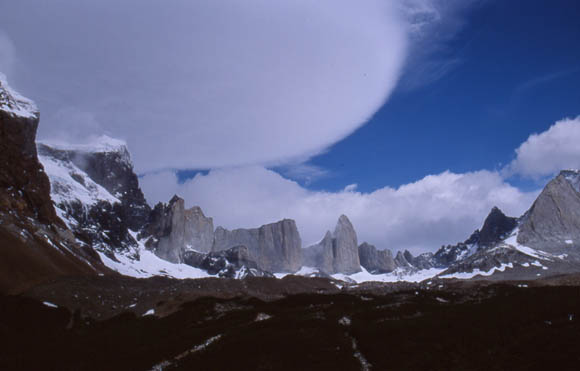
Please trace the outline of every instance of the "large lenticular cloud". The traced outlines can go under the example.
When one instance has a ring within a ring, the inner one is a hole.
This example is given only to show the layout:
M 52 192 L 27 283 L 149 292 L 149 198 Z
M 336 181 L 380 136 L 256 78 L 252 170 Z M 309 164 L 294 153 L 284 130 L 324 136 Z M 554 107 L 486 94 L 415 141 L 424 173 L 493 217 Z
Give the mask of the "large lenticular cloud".
M 40 129 L 40 137 L 69 136 L 85 137 L 97 128 L 127 140 L 140 171 L 164 168 L 205 168 L 257 163 L 270 164 L 316 153 L 348 135 L 366 121 L 385 101 L 396 84 L 405 58 L 407 30 L 390 1 L 310 0 L 275 1 L 267 0 L 176 0 L 170 1 L 148 0 L 102 1 L 58 0 L 48 2 L 39 0 L 18 0 L 0 4 L 0 23 L 17 47 L 19 63 L 14 79 L 23 90 L 32 92 L 42 109 L 44 121 Z M 98 123 L 84 126 L 83 121 L 70 120 L 61 112 L 80 111 L 76 116 L 93 116 Z

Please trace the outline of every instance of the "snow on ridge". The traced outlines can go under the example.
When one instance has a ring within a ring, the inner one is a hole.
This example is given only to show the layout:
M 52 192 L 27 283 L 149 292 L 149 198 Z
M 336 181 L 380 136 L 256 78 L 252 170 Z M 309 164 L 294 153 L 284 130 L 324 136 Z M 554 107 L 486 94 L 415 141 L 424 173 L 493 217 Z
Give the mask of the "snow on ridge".
M 503 241 L 503 243 L 512 247 L 522 253 L 531 257 L 536 258 L 542 260 L 552 261 L 556 257 L 553 255 L 540 250 L 535 249 L 522 245 L 517 242 L 518 232 L 519 234 L 519 228 L 516 228 L 510 236 Z M 500 245 L 494 249 L 502 246 Z
M 130 230 L 128 231 L 138 243 L 137 251 L 140 259 L 135 259 L 129 254 L 115 254 L 116 261 L 115 261 L 100 251 L 96 251 L 105 265 L 123 275 L 139 278 L 147 278 L 155 276 L 164 276 L 179 279 L 192 279 L 199 278 L 216 277 L 215 275 L 211 275 L 201 269 L 190 266 L 186 264 L 178 264 L 169 262 L 158 257 L 151 251 L 146 249 L 142 240 L 137 240 L 137 233 Z
M 34 118 L 38 117 L 38 109 L 33 101 L 23 96 L 10 87 L 4 74 L 0 73 L 0 110 L 4 111 L 14 116 L 26 118 Z
M 110 137 L 106 135 L 101 135 L 99 136 L 91 136 L 86 142 L 75 144 L 69 143 L 56 139 L 45 139 L 37 141 L 39 144 L 43 144 L 55 150 L 72 151 L 88 153 L 117 152 L 128 152 L 127 143 L 123 140 Z
M 46 155 L 39 155 L 38 157 L 44 168 L 45 172 L 49 178 L 51 185 L 51 197 L 57 207 L 62 204 L 73 201 L 77 201 L 87 206 L 93 205 L 100 201 L 104 201 L 112 203 L 117 203 L 121 202 L 103 187 L 95 182 L 83 171 L 69 162 L 62 161 Z
M 361 272 L 348 275 L 344 274 L 335 274 L 331 276 L 335 279 L 345 281 L 353 280 L 357 283 L 368 282 L 419 282 L 435 277 L 446 269 L 434 268 L 414 271 L 398 268 L 392 272 L 381 274 L 372 274 L 363 267 L 361 265 Z
M 497 271 L 502 272 L 507 268 L 513 268 L 512 262 L 507 264 L 502 264 L 498 267 L 494 267 L 487 271 L 482 271 L 478 269 L 475 269 L 471 272 L 462 272 L 452 273 L 444 275 L 439 276 L 439 278 L 446 279 L 456 278 L 459 279 L 470 279 L 476 276 L 490 276 Z

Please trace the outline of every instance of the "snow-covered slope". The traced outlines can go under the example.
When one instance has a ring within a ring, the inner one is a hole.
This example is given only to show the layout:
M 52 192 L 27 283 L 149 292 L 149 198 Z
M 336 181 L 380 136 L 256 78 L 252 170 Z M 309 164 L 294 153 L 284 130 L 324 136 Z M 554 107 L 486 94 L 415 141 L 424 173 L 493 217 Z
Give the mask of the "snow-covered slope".
M 43 165 L 45 170 L 51 181 L 51 197 L 61 212 L 66 214 L 66 209 L 64 204 L 75 201 L 80 203 L 87 207 L 94 206 L 98 201 L 103 201 L 111 203 L 120 203 L 120 200 L 114 196 L 103 187 L 92 180 L 85 171 L 82 170 L 72 162 L 65 159 L 54 156 L 50 156 L 46 151 L 41 151 L 39 155 L 39 159 Z M 65 216 L 64 220 L 70 223 L 77 224 L 74 220 Z

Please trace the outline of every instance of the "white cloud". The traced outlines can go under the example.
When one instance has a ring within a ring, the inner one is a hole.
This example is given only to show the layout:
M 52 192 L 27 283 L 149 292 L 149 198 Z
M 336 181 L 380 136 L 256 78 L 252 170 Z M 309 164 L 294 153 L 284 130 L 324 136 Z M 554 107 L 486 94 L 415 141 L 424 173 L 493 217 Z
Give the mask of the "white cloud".
M 565 119 L 558 121 L 547 130 L 538 134 L 533 134 L 515 150 L 516 157 L 503 171 L 506 176 L 517 174 L 522 176 L 536 178 L 544 176 L 552 175 L 563 169 L 580 169 L 580 116 L 573 119 Z
M 104 130 L 127 141 L 140 171 L 168 168 L 206 168 L 258 163 L 273 165 L 295 158 L 315 154 L 348 135 L 367 121 L 385 101 L 396 85 L 406 54 L 406 28 L 392 2 L 380 0 L 302 0 L 282 1 L 260 0 L 172 0 L 91 1 L 63 0 L 48 2 L 41 0 L 21 0 L 0 4 L 0 22 L 17 44 L 27 45 L 17 79 L 27 85 L 23 90 L 39 101 L 44 114 L 39 136 L 46 138 L 66 130 L 55 113 L 65 105 L 93 114 Z M 89 125 L 80 137 L 96 133 Z
M 206 175 L 199 174 L 184 184 L 178 185 L 175 176 L 170 173 L 163 173 L 142 178 L 141 183 L 149 202 L 166 201 L 175 193 L 181 195 L 189 206 L 200 205 L 207 215 L 214 217 L 215 224 L 230 228 L 243 228 L 254 227 L 285 218 L 291 218 L 296 220 L 305 245 L 315 242 L 323 237 L 325 231 L 333 228 L 339 215 L 346 213 L 354 224 L 361 242 L 366 240 L 380 248 L 409 249 L 415 252 L 433 250 L 443 245 L 465 240 L 475 228 L 479 228 L 492 207 L 496 205 L 509 215 L 519 216 L 529 207 L 538 192 L 524 193 L 506 183 L 497 172 L 481 171 L 463 174 L 447 172 L 428 176 L 416 182 L 396 188 L 386 187 L 371 193 L 356 192 L 356 186 L 348 186 L 343 191 L 334 193 L 310 191 L 272 171 L 256 166 L 240 168 L 215 170 Z
M 42 111 L 43 123 L 38 130 L 41 138 L 75 134 L 75 140 L 104 133 L 125 139 L 131 148 L 137 169 L 141 172 L 167 168 L 209 168 L 257 164 L 272 166 L 293 162 L 319 153 L 351 133 L 366 122 L 388 98 L 400 77 L 411 39 L 414 44 L 411 49 L 423 61 L 457 30 L 461 11 L 475 1 L 405 0 L 317 0 L 272 1 L 268 0 L 171 0 L 80 1 L 76 0 L 20 0 L 0 2 L 0 24 L 17 45 L 25 46 L 15 71 L 20 90 L 35 99 Z M 73 132 L 58 113 L 69 106 L 93 116 L 99 127 L 81 119 Z M 406 70 L 408 76 L 426 76 L 429 81 L 447 71 L 450 65 L 447 59 L 443 64 L 436 62 L 435 72 L 423 73 L 424 67 Z

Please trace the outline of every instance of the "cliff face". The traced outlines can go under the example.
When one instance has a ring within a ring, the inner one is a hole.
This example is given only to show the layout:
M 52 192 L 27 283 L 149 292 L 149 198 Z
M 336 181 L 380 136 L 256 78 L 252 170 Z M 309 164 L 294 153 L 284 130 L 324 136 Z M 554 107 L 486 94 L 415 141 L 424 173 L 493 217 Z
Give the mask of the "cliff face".
M 39 115 L 33 103 L 12 90 L 8 85 L 4 77 L 0 76 L 0 292 L 15 293 L 43 280 L 63 275 L 80 274 L 93 274 L 104 270 L 94 251 L 78 246 L 64 224 L 57 216 L 50 197 L 50 182 L 38 160 L 35 141 L 37 128 L 39 123 Z
M 396 265 L 391 250 L 379 250 L 374 246 L 364 242 L 358 247 L 360 263 L 365 269 L 371 273 L 389 273 L 396 269 Z
M 345 215 L 341 215 L 335 228 L 334 233 L 327 232 L 323 240 L 317 244 L 304 249 L 304 260 L 303 264 L 306 266 L 311 266 L 319 269 L 326 274 L 333 274 L 338 273 L 351 274 L 361 271 L 357 238 L 354 228 L 349 220 Z
M 580 254 L 580 171 L 562 171 L 556 178 L 549 182 L 528 211 L 521 219 L 517 240 L 520 244 L 550 252 L 558 253 L 563 251 L 579 256 Z
M 214 235 L 214 243 L 212 251 L 222 251 L 238 245 L 246 246 L 249 251 L 251 260 L 255 261 L 260 269 L 271 272 L 296 272 L 301 266 L 302 258 L 301 243 L 301 239 L 294 221 L 289 219 L 285 219 L 278 222 L 269 224 L 253 229 L 238 229 L 230 231 L 221 227 L 217 228 Z
M 56 204 L 57 211 L 74 233 L 78 241 L 111 256 L 111 251 L 126 252 L 136 249 L 136 242 L 129 231 L 137 231 L 146 223 L 150 210 L 139 187 L 137 177 L 133 170 L 128 151 L 124 142 L 104 136 L 93 139 L 92 143 L 80 145 L 67 145 L 55 143 L 38 143 L 39 159 L 43 164 L 50 179 L 52 188 L 51 195 Z
M 175 195 L 170 201 L 168 205 L 158 204 L 151 213 L 149 224 L 145 227 L 144 236 L 148 237 L 146 244 L 147 247 L 152 249 L 160 258 L 176 263 L 180 263 L 184 261 L 183 256 L 186 251 L 195 251 L 203 253 L 210 253 L 213 243 L 213 236 L 214 230 L 212 218 L 205 217 L 202 211 L 199 207 L 193 207 L 189 209 L 185 209 L 184 204 L 184 200 Z

